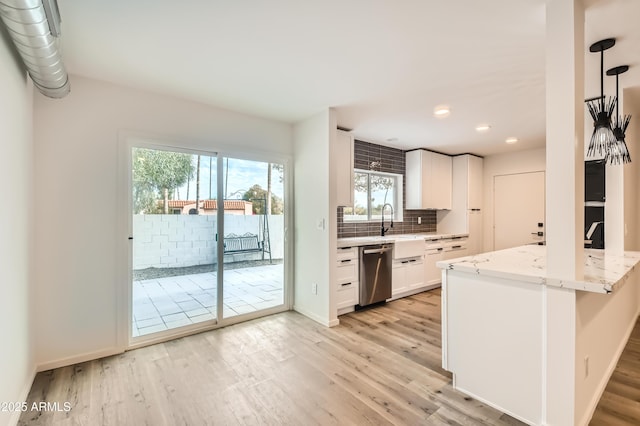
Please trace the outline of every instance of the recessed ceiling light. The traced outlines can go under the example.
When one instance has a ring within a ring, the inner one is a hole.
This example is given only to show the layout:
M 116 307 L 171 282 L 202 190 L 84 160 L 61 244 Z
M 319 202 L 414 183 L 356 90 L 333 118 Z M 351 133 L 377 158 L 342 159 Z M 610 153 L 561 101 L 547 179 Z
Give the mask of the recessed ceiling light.
M 487 132 L 489 129 L 490 131 L 491 126 L 487 124 L 481 124 L 477 126 L 476 126 L 475 130 L 478 132 Z
M 518 142 L 518 139 L 514 137 L 510 137 L 505 140 L 505 142 L 508 144 L 514 144 Z
M 396 139 L 395 137 L 393 138 L 389 138 L 385 140 L 389 143 L 397 143 L 399 141 L 397 137 Z
M 450 114 L 450 110 L 449 106 L 445 105 L 439 105 L 434 108 L 434 116 L 437 118 L 444 118 L 449 116 Z

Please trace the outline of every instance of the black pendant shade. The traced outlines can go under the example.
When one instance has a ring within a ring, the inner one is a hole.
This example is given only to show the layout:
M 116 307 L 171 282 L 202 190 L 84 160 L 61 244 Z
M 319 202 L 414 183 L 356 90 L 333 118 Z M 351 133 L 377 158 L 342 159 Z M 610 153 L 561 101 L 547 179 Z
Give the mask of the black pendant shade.
M 594 122 L 594 128 L 588 148 L 587 155 L 591 157 L 596 155 L 600 156 L 604 155 L 606 159 L 609 154 L 611 148 L 617 141 L 616 137 L 611 126 L 611 120 L 616 104 L 616 98 L 609 98 L 608 101 L 604 95 L 604 51 L 609 49 L 615 45 L 615 39 L 611 38 L 594 43 L 590 47 L 590 52 L 600 52 L 601 58 L 601 77 L 600 81 L 601 85 L 601 96 L 586 100 L 588 110 Z
M 616 110 L 614 118 L 612 122 L 613 132 L 616 139 L 615 143 L 611 145 L 611 149 L 607 153 L 604 160 L 609 164 L 625 164 L 631 162 L 630 156 L 625 139 L 625 134 L 631 119 L 631 115 L 620 116 L 619 111 L 619 102 L 616 102 Z M 616 98 L 619 99 L 619 80 L 618 76 L 628 70 L 630 66 L 624 65 L 609 69 L 606 73 L 608 76 L 615 75 L 616 77 Z

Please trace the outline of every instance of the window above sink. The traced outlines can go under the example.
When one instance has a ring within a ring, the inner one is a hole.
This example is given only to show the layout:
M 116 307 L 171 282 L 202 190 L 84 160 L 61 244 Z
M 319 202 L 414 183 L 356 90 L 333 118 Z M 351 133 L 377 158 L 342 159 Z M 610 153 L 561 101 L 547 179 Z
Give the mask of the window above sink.
M 402 197 L 403 191 L 403 175 L 399 174 L 360 170 L 356 169 L 354 172 L 354 207 L 344 207 L 344 222 L 354 222 L 381 221 L 382 217 L 382 206 L 389 202 L 393 207 L 393 220 L 399 222 L 403 220 L 403 201 Z M 390 212 L 388 208 L 384 211 L 385 220 L 390 220 Z

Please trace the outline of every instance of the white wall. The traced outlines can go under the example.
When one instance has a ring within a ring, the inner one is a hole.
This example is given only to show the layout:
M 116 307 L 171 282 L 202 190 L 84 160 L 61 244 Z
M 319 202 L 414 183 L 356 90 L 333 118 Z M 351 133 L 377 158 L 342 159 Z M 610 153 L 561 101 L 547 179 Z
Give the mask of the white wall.
M 295 125 L 294 130 L 295 152 L 294 156 L 295 232 L 295 292 L 294 309 L 322 324 L 329 325 L 330 321 L 329 307 L 330 299 L 330 235 L 335 239 L 336 232 L 330 232 L 330 220 L 337 215 L 330 213 L 330 181 L 329 170 L 331 111 L 327 110 Z M 312 284 L 317 284 L 318 289 L 317 294 L 312 294 Z
M 119 297 L 127 286 L 121 269 L 126 258 L 126 233 L 120 234 L 119 224 L 128 215 L 117 203 L 124 194 L 123 185 L 119 185 L 119 136 L 126 132 L 157 135 L 193 149 L 218 150 L 231 154 L 239 152 L 279 156 L 292 154 L 292 127 L 287 124 L 251 117 L 180 99 L 139 91 L 71 75 L 72 90 L 69 96 L 61 100 L 52 100 L 36 96 L 34 114 L 36 207 L 35 212 L 36 248 L 35 261 L 38 266 L 35 275 L 36 359 L 41 368 L 67 364 L 122 350 L 118 335 Z
M 493 184 L 495 176 L 501 175 L 521 173 L 537 171 L 545 171 L 546 155 L 544 147 L 541 149 L 519 151 L 511 153 L 491 155 L 484 158 L 483 197 L 483 234 L 484 238 L 483 251 L 493 251 L 494 202 L 494 191 Z
M 24 401 L 30 388 L 34 373 L 34 362 L 32 346 L 31 272 L 30 253 L 32 249 L 32 234 L 33 184 L 32 180 L 33 148 L 32 122 L 33 112 L 33 93 L 32 86 L 13 47 L 4 30 L 0 28 L 0 175 L 4 184 L 2 196 L 8 204 L 0 210 L 0 270 L 2 274 L 0 281 L 0 334 L 2 341 L 0 352 L 0 402 L 11 402 Z M 0 424 L 15 424 L 20 413 L 0 412 Z
M 640 269 L 632 270 L 623 286 L 612 294 L 606 295 L 576 291 L 576 330 L 575 373 L 576 387 L 575 400 L 576 414 L 575 418 L 576 424 L 586 425 L 590 419 L 605 388 L 621 354 L 634 327 L 638 316 L 640 304 Z M 585 357 L 589 358 L 589 372 L 587 377 L 585 370 Z

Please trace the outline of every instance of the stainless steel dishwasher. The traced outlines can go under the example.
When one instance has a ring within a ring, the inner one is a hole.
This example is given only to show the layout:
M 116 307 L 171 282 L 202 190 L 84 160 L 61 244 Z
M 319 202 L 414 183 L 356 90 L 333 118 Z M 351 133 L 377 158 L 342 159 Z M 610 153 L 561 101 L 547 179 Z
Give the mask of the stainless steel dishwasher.
M 361 246 L 360 251 L 360 301 L 359 306 L 362 307 L 384 301 L 392 296 L 392 258 L 393 244 L 379 244 L 375 245 Z

